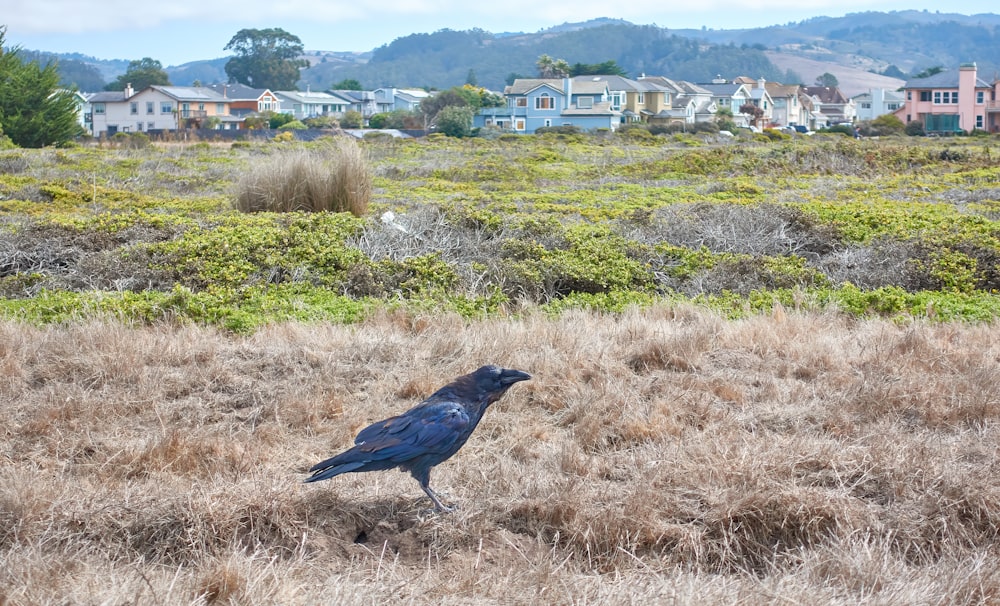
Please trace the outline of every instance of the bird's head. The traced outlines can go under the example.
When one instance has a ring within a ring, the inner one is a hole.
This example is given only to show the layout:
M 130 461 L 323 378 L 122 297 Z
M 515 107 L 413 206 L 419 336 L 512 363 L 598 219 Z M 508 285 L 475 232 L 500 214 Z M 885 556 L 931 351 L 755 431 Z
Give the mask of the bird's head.
M 458 378 L 451 384 L 442 390 L 446 389 L 487 404 L 493 403 L 502 397 L 513 384 L 530 379 L 532 375 L 519 370 L 502 368 L 495 365 L 485 365 L 471 373 Z

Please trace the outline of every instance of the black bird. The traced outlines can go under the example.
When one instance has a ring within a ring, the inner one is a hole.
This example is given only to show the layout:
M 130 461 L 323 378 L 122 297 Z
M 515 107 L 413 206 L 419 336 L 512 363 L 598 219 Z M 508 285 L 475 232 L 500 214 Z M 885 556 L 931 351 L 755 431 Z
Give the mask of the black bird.
M 444 505 L 429 485 L 430 470 L 456 453 L 470 437 L 489 405 L 499 400 L 514 383 L 530 379 L 531 375 L 522 371 L 486 365 L 471 373 L 459 377 L 435 392 L 417 406 L 400 415 L 374 423 L 359 432 L 351 449 L 319 463 L 308 470 L 313 473 L 304 482 L 312 482 L 328 479 L 346 472 L 364 472 L 399 468 L 410 473 L 429 497 L 438 511 L 452 511 Z

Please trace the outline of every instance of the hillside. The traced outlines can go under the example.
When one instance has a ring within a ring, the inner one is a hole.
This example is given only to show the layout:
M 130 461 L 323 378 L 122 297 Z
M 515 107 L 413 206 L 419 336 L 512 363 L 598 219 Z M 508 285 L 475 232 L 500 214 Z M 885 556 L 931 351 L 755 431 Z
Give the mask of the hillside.
M 514 76 L 534 76 L 537 57 L 543 53 L 572 63 L 597 63 L 614 59 L 629 75 L 661 74 L 701 83 L 719 74 L 729 77 L 748 75 L 781 81 L 800 79 L 809 84 L 825 70 L 836 75 L 850 92 L 876 86 L 897 86 L 897 78 L 886 81 L 863 75 L 863 71 L 913 73 L 929 67 L 975 61 L 987 79 L 1000 72 L 1000 14 L 963 15 L 913 10 L 908 11 L 854 13 L 839 18 L 819 17 L 800 22 L 752 29 L 704 30 L 670 29 L 612 19 L 600 19 L 579 23 L 566 23 L 532 33 L 513 32 L 493 33 L 480 29 L 411 34 L 375 49 L 348 51 L 310 50 L 304 56 L 312 66 L 302 72 L 301 88 L 323 89 L 345 78 L 356 79 L 369 89 L 388 85 L 445 88 L 473 80 L 479 85 L 498 90 Z M 226 57 L 166 68 L 173 84 L 224 82 Z M 126 69 L 127 62 L 107 62 L 75 54 L 60 57 L 96 67 L 108 82 Z
M 824 73 L 832 73 L 838 80 L 840 89 L 846 96 L 853 96 L 867 91 L 873 88 L 895 89 L 901 87 L 906 80 L 885 76 L 867 71 L 864 65 L 854 66 L 808 58 L 799 53 L 767 51 L 765 54 L 772 63 L 781 70 L 794 72 L 802 77 L 802 83 L 809 85 L 815 82 L 816 78 Z

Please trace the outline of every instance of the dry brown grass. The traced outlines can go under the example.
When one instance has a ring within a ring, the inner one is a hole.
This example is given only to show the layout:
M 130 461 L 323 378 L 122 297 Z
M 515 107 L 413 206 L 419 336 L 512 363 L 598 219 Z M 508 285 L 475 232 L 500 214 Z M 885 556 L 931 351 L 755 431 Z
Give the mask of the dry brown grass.
M 785 313 L 731 322 L 694 307 L 660 307 L 613 317 L 583 313 L 468 323 L 454 317 L 418 317 L 395 312 L 353 327 L 282 325 L 243 338 L 195 327 L 134 328 L 102 323 L 41 328 L 0 323 L 0 604 L 132 603 L 136 604 L 611 603 L 992 604 L 1000 600 L 1000 439 L 1000 335 L 996 326 L 911 324 Z M 434 485 L 461 506 L 453 515 L 434 515 L 413 479 L 396 472 L 347 475 L 315 486 L 300 483 L 308 466 L 348 445 L 366 423 L 402 411 L 444 381 L 488 361 L 526 369 L 534 374 L 491 410 L 466 448 L 434 472 Z
M 338 138 L 321 147 L 310 150 L 271 155 L 259 159 L 240 178 L 236 185 L 235 207 L 244 212 L 258 212 L 323 211 L 348 212 L 360 217 L 366 214 L 373 190 L 373 174 L 367 152 L 351 139 Z

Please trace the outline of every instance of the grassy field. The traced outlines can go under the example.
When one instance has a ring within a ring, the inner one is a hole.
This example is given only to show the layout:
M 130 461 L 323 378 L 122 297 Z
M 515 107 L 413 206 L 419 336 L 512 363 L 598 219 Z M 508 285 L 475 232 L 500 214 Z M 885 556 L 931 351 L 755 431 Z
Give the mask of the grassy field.
M 1000 330 L 997 325 L 999 176 L 992 139 L 724 141 L 628 137 L 363 143 L 372 168 L 372 200 L 363 216 L 300 212 L 243 214 L 232 209 L 240 175 L 289 152 L 328 153 L 324 143 L 5 151 L 0 163 L 0 604 L 468 604 L 472 603 L 633 604 L 991 604 L 1000 601 Z M 309 466 L 347 447 L 359 428 L 409 407 L 449 380 L 488 362 L 533 373 L 490 410 L 464 450 L 433 472 L 432 485 L 459 511 L 438 516 L 413 479 L 395 471 L 343 476 L 315 485 L 301 484 Z

